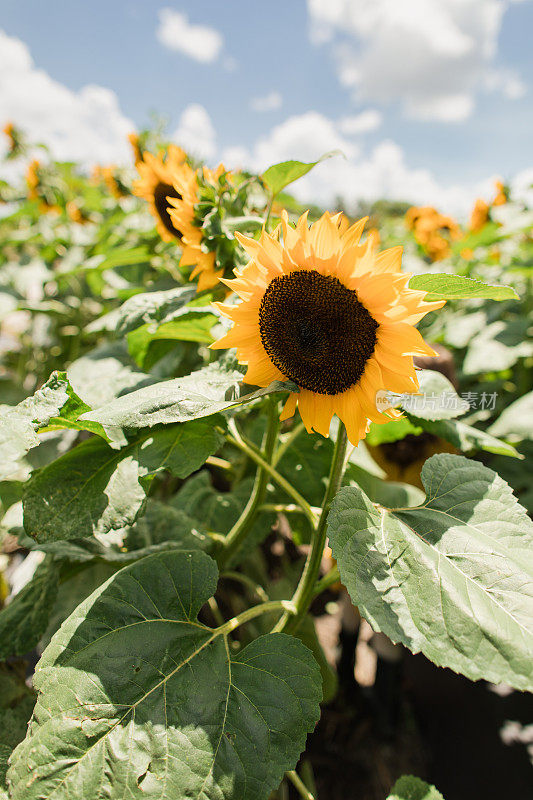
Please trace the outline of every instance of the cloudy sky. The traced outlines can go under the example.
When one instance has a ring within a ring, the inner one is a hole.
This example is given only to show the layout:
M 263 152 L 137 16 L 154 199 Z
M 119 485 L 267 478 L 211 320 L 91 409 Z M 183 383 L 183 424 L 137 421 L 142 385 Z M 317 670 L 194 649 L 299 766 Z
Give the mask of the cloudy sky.
M 268 4 L 246 0 L 94 0 L 90 3 L 31 0 L 0 0 L 0 124 L 9 119 L 25 127 L 31 136 L 49 144 L 57 158 L 76 158 L 86 162 L 127 162 L 130 156 L 124 135 L 149 123 L 153 111 L 167 118 L 170 137 L 212 162 L 223 159 L 228 167 L 242 165 L 260 170 L 274 162 L 290 158 L 309 160 L 337 147 L 347 156 L 326 162 L 297 184 L 299 195 L 326 202 L 341 194 L 349 201 L 386 197 L 439 204 L 445 211 L 464 212 L 477 193 L 489 194 L 494 176 L 524 183 L 533 164 L 531 152 L 533 49 L 533 0 L 271 0 Z

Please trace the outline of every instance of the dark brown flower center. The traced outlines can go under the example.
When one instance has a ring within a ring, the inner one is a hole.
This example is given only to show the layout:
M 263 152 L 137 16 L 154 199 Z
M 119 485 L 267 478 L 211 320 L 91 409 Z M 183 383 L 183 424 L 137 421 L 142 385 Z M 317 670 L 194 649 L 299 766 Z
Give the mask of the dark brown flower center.
M 335 395 L 355 385 L 364 372 L 366 363 L 374 351 L 378 324 L 359 300 L 356 291 L 348 289 L 336 277 L 324 276 L 315 271 L 302 270 L 273 279 L 264 294 L 259 311 L 259 324 L 262 343 L 272 362 L 285 376 L 301 387 L 320 394 Z
M 167 198 L 170 197 L 177 199 L 181 199 L 181 195 L 172 185 L 162 182 L 157 184 L 154 190 L 154 203 L 158 214 L 161 221 L 167 230 L 176 238 L 181 239 L 180 231 L 174 226 L 168 210 L 169 204 Z

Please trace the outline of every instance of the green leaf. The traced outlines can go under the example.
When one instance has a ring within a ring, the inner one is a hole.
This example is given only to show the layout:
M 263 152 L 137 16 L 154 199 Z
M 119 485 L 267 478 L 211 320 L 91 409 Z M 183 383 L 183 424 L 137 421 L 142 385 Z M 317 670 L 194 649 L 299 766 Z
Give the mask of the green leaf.
M 499 301 L 519 298 L 516 292 L 512 287 L 485 284 L 480 281 L 457 275 L 441 273 L 428 273 L 413 276 L 409 283 L 409 288 L 429 292 L 424 299 L 428 301 L 440 300 L 485 298 Z
M 298 179 L 308 173 L 311 169 L 324 160 L 336 155 L 343 155 L 338 149 L 325 154 L 316 161 L 307 163 L 293 160 L 282 162 L 271 166 L 263 173 L 261 177 L 266 186 L 269 188 L 273 198 L 287 186 Z
M 208 422 L 198 421 L 144 433 L 121 450 L 114 450 L 98 438 L 86 441 L 34 474 L 24 488 L 24 524 L 26 532 L 40 543 L 52 540 L 78 538 L 120 529 L 133 523 L 144 506 L 149 477 L 166 468 L 181 479 L 197 470 L 220 445 L 220 436 Z
M 493 471 L 478 463 L 459 456 L 439 453 L 425 462 L 421 477 L 427 494 L 425 503 L 415 508 L 377 509 L 361 490 L 355 487 L 341 489 L 333 503 L 328 522 L 329 542 L 338 564 L 341 578 L 355 604 L 374 629 L 381 630 L 395 642 L 401 642 L 415 653 L 421 651 L 439 666 L 447 666 L 471 678 L 507 683 L 520 689 L 533 689 L 532 647 L 533 591 L 531 552 L 533 545 L 533 524 L 515 498 L 509 486 Z
M 531 322 L 527 317 L 513 319 L 509 321 L 499 320 L 487 325 L 475 336 L 471 340 L 463 364 L 463 372 L 468 375 L 473 375 L 485 372 L 490 373 L 506 370 L 513 366 L 521 358 L 525 358 L 533 354 L 533 343 L 528 339 Z
M 35 693 L 25 685 L 26 662 L 20 660 L 12 661 L 8 664 L 0 664 L 0 799 L 7 798 L 6 774 L 8 767 L 8 760 L 14 748 L 24 739 L 27 729 L 27 725 L 32 713 L 35 702 Z
M 386 443 L 392 443 L 401 440 L 408 435 L 418 435 L 423 432 L 422 428 L 412 423 L 406 415 L 401 418 L 382 424 L 371 423 L 366 439 L 367 445 L 376 446 Z
M 217 588 L 217 565 L 204 553 L 183 551 L 151 556 L 120 571 L 82 604 L 55 635 L 37 667 L 34 682 L 39 694 L 30 731 L 25 741 L 14 751 L 8 777 L 12 800 L 30 800 L 45 797 L 80 799 L 104 794 L 107 798 L 194 797 L 210 800 L 264 800 L 280 783 L 285 771 L 293 768 L 319 715 L 321 674 L 310 652 L 298 639 L 282 634 L 266 634 L 234 655 L 224 629 L 211 629 L 197 621 L 197 613 Z
M 91 408 L 97 408 L 109 402 L 115 398 L 139 388 L 156 382 L 155 378 L 139 370 L 127 352 L 127 348 L 124 342 L 119 342 L 104 345 L 90 352 L 73 362 L 68 369 L 67 374 L 70 383 L 77 395 Z
M 47 627 L 50 614 L 57 594 L 59 570 L 53 558 L 47 557 L 37 568 L 31 580 L 0 612 L 0 660 L 4 660 L 9 656 L 22 656 L 29 652 L 36 646 Z
M 120 438 L 123 430 L 132 430 L 163 424 L 182 422 L 205 417 L 278 391 L 293 391 L 295 387 L 290 383 L 275 382 L 266 388 L 239 396 L 239 387 L 243 377 L 241 373 L 217 362 L 185 377 L 168 380 L 129 393 L 87 414 L 82 415 L 83 420 L 87 419 L 98 422 L 103 426 L 110 439 Z
M 129 351 L 137 364 L 144 366 L 149 347 L 153 341 L 188 341 L 209 344 L 213 342 L 214 338 L 211 334 L 211 330 L 218 320 L 209 308 L 185 308 L 179 318 L 163 323 L 156 327 L 152 324 L 146 324 L 127 334 L 127 339 Z
M 463 452 L 467 453 L 481 450 L 520 459 L 521 455 L 513 446 L 499 439 L 484 431 L 478 429 L 458 420 L 444 420 L 432 421 L 420 419 L 410 414 L 410 419 L 421 428 L 449 442 Z
M 60 410 L 69 398 L 67 391 L 68 383 L 64 373 L 53 372 L 47 382 L 32 396 L 15 406 L 0 405 L 0 479 L 6 478 L 13 474 L 18 468 L 20 459 L 32 448 L 39 444 L 38 430 L 47 425 L 51 418 L 57 416 Z
M 418 778 L 410 775 L 400 777 L 395 783 L 387 800 L 444 800 L 443 796 L 434 786 L 430 785 Z
M 127 300 L 120 308 L 117 323 L 117 336 L 121 337 L 145 324 L 154 323 L 160 324 L 172 319 L 173 314 L 196 297 L 196 286 L 185 286 L 163 291 L 157 291 L 136 294 Z
M 524 439 L 533 439 L 533 392 L 529 392 L 508 406 L 496 421 L 489 429 L 490 433 L 495 436 L 500 437 L 509 438 L 513 441 L 520 441 Z
M 411 416 L 416 416 L 418 420 L 435 420 L 455 418 L 467 412 L 470 408 L 468 402 L 459 396 L 450 381 L 442 374 L 434 370 L 427 369 L 417 371 L 420 388 L 420 393 L 400 395 L 401 399 L 400 407 Z

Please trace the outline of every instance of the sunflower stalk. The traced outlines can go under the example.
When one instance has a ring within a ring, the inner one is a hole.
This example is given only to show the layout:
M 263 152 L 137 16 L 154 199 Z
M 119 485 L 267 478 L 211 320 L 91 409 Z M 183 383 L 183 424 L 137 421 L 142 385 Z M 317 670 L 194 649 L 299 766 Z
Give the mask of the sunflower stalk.
M 340 487 L 344 470 L 347 448 L 347 435 L 345 425 L 340 422 L 323 503 L 322 510 L 317 528 L 313 535 L 312 543 L 301 578 L 291 601 L 297 609 L 295 615 L 284 614 L 273 630 L 278 632 L 295 633 L 306 614 L 313 599 L 316 595 L 317 582 L 327 537 L 327 518 L 331 504 Z

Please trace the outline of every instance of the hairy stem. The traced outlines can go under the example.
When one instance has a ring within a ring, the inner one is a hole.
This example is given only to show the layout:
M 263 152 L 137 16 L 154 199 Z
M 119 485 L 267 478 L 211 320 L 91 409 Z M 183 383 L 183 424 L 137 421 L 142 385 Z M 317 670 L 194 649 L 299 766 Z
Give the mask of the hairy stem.
M 292 600 L 297 610 L 295 615 L 285 614 L 274 629 L 278 631 L 294 632 L 298 627 L 307 612 L 315 594 L 315 589 L 325 546 L 327 533 L 327 518 L 331 503 L 340 486 L 344 468 L 347 445 L 346 429 L 343 423 L 339 421 L 339 428 L 323 503 L 321 516 L 318 524 L 301 578 Z

